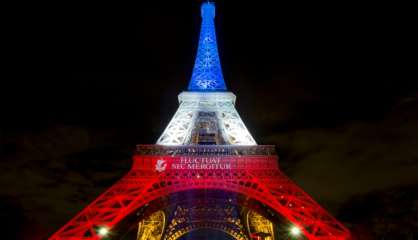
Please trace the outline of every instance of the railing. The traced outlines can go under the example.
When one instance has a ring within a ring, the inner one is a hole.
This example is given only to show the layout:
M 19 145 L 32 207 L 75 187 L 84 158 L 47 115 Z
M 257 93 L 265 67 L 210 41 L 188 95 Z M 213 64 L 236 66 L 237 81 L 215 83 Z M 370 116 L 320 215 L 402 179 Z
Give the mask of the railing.
M 137 154 L 144 155 L 173 155 L 171 156 L 180 155 L 209 155 L 207 156 L 214 155 L 234 156 L 245 155 L 276 155 L 275 145 L 260 145 L 248 146 L 226 145 L 188 145 L 176 146 L 154 145 L 137 145 Z

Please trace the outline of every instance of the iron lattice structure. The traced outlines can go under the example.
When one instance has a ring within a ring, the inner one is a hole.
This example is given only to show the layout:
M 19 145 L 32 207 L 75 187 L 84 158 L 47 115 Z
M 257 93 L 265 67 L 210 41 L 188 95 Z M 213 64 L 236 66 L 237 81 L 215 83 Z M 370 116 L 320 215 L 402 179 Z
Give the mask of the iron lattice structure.
M 211 3 L 202 4 L 201 14 L 202 20 L 201 29 L 197 54 L 191 80 L 188 89 L 190 91 L 226 91 L 226 86 L 224 80 L 217 47 L 216 34 L 214 22 L 215 12 L 215 6 Z
M 350 232 L 322 208 L 310 197 L 280 171 L 274 146 L 257 145 L 235 108 L 235 94 L 226 91 L 218 55 L 214 25 L 215 8 L 213 3 L 203 3 L 202 8 L 202 26 L 197 57 L 188 91 L 179 95 L 180 107 L 155 145 L 138 145 L 131 170 L 120 180 L 53 235 L 49 240 L 95 240 L 102 239 L 99 229 L 113 229 L 129 215 L 153 202 L 171 195 L 193 191 L 210 190 L 240 195 L 259 203 L 275 213 L 287 219 L 301 229 L 307 239 L 314 240 L 336 239 L 341 240 L 350 238 Z M 244 232 L 239 229 L 242 225 L 229 222 L 193 221 L 189 218 L 171 230 L 167 236 L 162 236 L 166 223 L 171 224 L 168 217 L 162 213 L 151 216 L 161 225 L 154 225 L 149 221 L 143 221 L 137 239 L 146 239 L 144 234 L 149 234 L 166 239 L 173 239 L 192 229 L 205 228 L 217 228 L 229 233 L 236 239 L 249 239 L 253 236 L 244 236 Z M 252 225 L 255 231 L 273 232 L 273 227 L 266 223 L 263 228 L 258 229 L 253 222 L 269 222 L 255 215 L 248 225 Z M 191 208 L 183 211 L 193 212 Z
M 139 225 L 141 226 L 148 222 L 154 223 L 151 227 L 147 227 L 146 230 L 153 233 L 151 237 L 144 234 L 140 229 L 137 240 L 175 240 L 194 231 L 198 231 L 202 229 L 210 229 L 214 231 L 220 231 L 225 233 L 236 239 L 242 240 L 249 239 L 247 229 L 245 224 L 247 219 L 253 220 L 253 215 L 258 215 L 247 207 L 253 203 L 247 202 L 244 195 L 239 200 L 237 195 L 225 194 L 223 191 L 215 190 L 202 189 L 191 192 L 181 192 L 177 194 L 172 194 L 166 198 L 162 198 L 161 201 L 155 201 L 143 211 L 139 210 L 137 214 L 141 215 L 143 219 Z M 163 211 L 168 217 L 166 218 L 167 224 L 158 224 L 162 221 L 155 221 L 155 214 Z M 165 229 L 162 237 L 159 229 Z M 114 230 L 120 232 L 119 227 Z M 252 233 L 254 229 L 250 228 Z M 124 225 L 119 223 L 118 226 Z
M 225 205 L 211 206 L 210 202 L 204 202 L 204 206 L 197 202 L 192 204 L 194 208 L 178 206 L 175 211 L 173 220 L 167 226 L 168 230 L 163 240 L 175 240 L 184 235 L 192 231 L 204 228 L 209 229 L 220 230 L 232 236 L 236 239 L 243 240 L 249 240 L 244 230 L 244 227 L 241 223 L 239 218 L 237 218 L 238 213 L 236 208 L 232 206 L 225 207 Z
M 208 189 L 221 190 L 245 195 L 267 206 L 288 219 L 301 229 L 308 239 L 349 239 L 349 232 L 310 197 L 281 172 L 278 167 L 278 159 L 273 146 L 233 146 L 229 145 L 201 146 L 167 147 L 152 145 L 140 145 L 134 158 L 134 162 L 131 171 L 50 238 L 51 240 L 74 239 L 101 239 L 97 232 L 100 227 L 106 227 L 110 229 L 119 223 L 124 217 L 150 202 L 173 193 L 201 189 Z M 162 160 L 165 167 L 164 171 L 156 171 L 156 167 L 160 165 Z M 217 163 L 211 166 L 211 160 Z
M 180 108 L 179 108 L 163 133 L 158 140 L 156 144 L 163 145 L 181 145 L 194 144 L 191 133 L 196 126 L 195 124 L 199 113 L 204 112 L 213 112 L 216 116 L 216 124 L 221 136 L 218 138 L 223 139 L 223 143 L 235 145 L 256 145 L 255 141 L 246 127 L 235 108 L 235 104 L 236 96 L 230 92 L 184 92 L 179 95 Z

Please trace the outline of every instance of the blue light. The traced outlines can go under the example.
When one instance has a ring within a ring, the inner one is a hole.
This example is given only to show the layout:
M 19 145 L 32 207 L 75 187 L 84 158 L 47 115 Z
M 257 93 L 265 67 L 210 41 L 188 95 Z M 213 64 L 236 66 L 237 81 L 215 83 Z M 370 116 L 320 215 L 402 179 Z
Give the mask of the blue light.
M 188 88 L 189 91 L 226 91 L 226 86 L 224 81 L 219 57 L 216 39 L 216 35 L 214 23 L 215 11 L 215 7 L 214 3 L 207 2 L 202 4 L 201 10 L 202 22 L 199 43 L 198 50 L 192 75 Z

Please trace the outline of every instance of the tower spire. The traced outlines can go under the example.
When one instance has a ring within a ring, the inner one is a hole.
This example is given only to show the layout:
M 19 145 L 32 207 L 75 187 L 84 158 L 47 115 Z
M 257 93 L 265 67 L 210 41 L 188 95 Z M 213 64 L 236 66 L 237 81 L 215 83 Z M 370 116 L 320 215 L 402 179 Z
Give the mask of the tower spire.
M 202 4 L 201 9 L 201 14 L 202 20 L 200 36 L 197 54 L 191 79 L 188 88 L 189 91 L 226 91 L 226 86 L 224 81 L 218 52 L 214 22 L 215 12 L 215 3 L 208 1 Z

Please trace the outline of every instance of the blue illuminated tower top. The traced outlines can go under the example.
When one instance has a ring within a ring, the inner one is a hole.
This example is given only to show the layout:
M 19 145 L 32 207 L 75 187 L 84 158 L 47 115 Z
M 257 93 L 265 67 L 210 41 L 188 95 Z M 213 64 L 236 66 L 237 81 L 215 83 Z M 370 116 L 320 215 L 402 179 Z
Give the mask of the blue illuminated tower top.
M 217 45 L 214 21 L 215 13 L 215 5 L 211 2 L 204 2 L 201 7 L 201 14 L 202 20 L 200 36 L 198 49 L 194 67 L 191 79 L 188 88 L 189 91 L 226 91 L 226 86 L 224 81 L 219 57 Z

